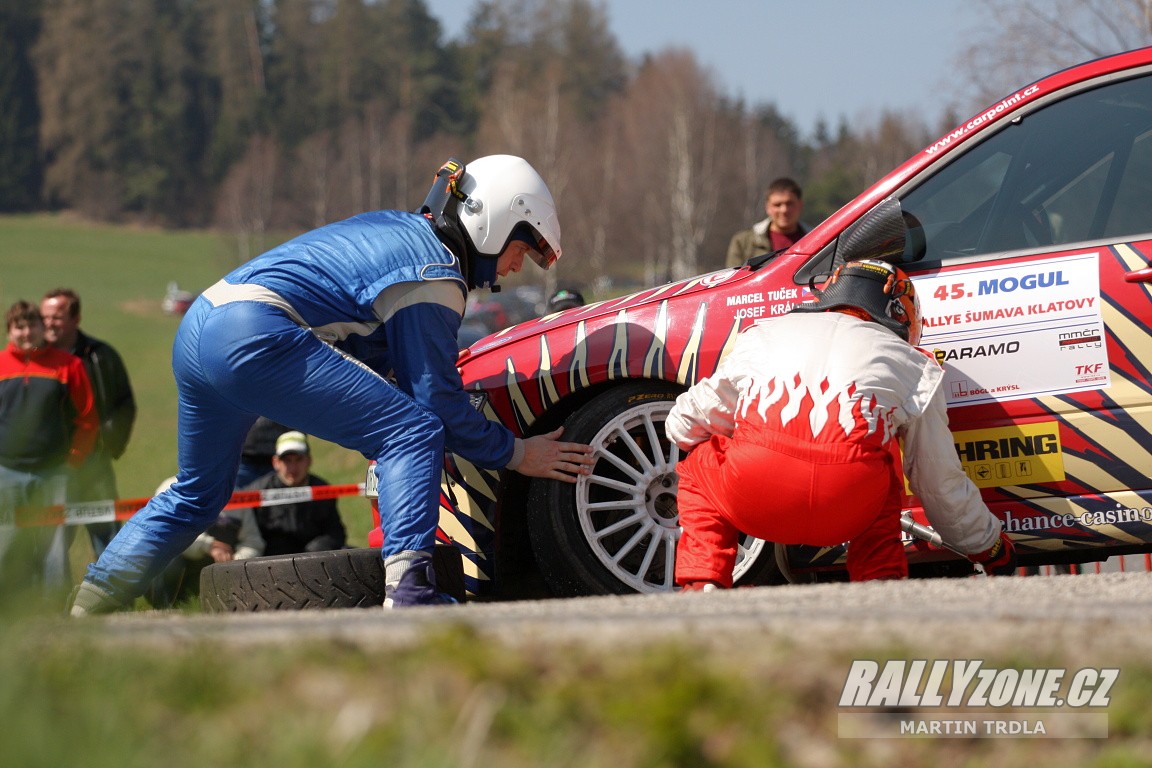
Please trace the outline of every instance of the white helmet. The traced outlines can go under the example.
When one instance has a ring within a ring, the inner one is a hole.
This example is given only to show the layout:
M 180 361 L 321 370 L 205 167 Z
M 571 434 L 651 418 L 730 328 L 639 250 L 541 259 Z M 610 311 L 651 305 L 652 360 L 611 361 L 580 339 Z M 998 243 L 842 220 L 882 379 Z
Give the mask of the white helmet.
M 499 256 L 512 238 L 519 237 L 533 243 L 532 258 L 545 270 L 561 256 L 560 227 L 553 198 L 543 179 L 524 158 L 508 155 L 491 155 L 476 159 L 466 165 L 463 177 L 458 183 L 458 190 L 465 196 L 458 208 L 458 219 L 478 254 L 492 258 Z

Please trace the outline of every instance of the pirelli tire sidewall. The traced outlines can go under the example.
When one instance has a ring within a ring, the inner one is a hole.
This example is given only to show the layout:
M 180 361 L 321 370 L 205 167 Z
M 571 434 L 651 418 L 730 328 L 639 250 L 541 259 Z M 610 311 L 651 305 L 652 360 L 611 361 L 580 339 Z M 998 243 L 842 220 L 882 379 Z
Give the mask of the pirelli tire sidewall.
M 376 548 L 361 548 L 252 558 L 210 565 L 201 571 L 200 596 L 202 610 L 206 612 L 245 612 L 334 608 L 376 608 L 382 605 L 384 597 L 384 569 L 380 551 Z M 452 545 L 439 545 L 434 549 L 433 560 L 439 588 L 462 602 L 465 598 L 461 556 Z

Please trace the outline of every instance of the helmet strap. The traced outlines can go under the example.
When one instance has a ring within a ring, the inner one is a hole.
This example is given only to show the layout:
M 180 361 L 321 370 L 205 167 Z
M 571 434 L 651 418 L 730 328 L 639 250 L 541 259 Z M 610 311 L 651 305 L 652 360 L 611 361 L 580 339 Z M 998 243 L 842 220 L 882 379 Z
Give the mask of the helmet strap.
M 455 158 L 449 158 L 437 172 L 432 186 L 418 211 L 431 221 L 434 232 L 445 246 L 457 257 L 468 288 L 472 289 L 487 281 L 495 292 L 495 267 L 493 262 L 490 277 L 478 273 L 490 271 L 478 262 L 481 257 L 466 235 L 459 220 L 458 206 L 467 200 L 467 196 L 459 190 L 458 183 L 466 171 L 464 163 Z

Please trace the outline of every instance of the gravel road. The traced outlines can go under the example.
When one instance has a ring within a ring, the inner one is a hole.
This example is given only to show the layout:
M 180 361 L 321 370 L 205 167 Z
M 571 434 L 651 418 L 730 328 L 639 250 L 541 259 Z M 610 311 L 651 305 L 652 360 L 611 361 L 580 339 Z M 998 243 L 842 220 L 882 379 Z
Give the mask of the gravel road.
M 369 648 L 402 647 L 418 641 L 427 633 L 465 625 L 482 637 L 515 646 L 579 644 L 584 647 L 626 648 L 676 639 L 731 650 L 789 646 L 834 653 L 892 645 L 963 657 L 979 654 L 1020 653 L 1054 655 L 1071 663 L 1099 664 L 1128 657 L 1146 659 L 1152 654 L 1152 573 L 1109 573 L 1072 576 L 946 579 L 850 584 L 791 585 L 706 593 L 650 595 L 490 603 L 388 612 L 377 609 L 188 615 L 165 612 L 146 612 L 89 619 L 94 636 L 116 643 L 164 644 L 210 640 L 244 645 L 333 640 Z

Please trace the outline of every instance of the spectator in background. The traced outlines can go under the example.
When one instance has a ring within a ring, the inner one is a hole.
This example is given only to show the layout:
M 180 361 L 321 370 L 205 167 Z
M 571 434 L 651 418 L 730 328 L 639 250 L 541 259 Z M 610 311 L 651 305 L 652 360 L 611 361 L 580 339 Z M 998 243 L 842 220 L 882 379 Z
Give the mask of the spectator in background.
M 289 427 L 262 416 L 256 420 L 248 432 L 243 445 L 241 459 L 236 481 L 236 488 L 243 488 L 272 471 L 277 439 L 284 433 L 289 431 Z
M 726 262 L 728 267 L 739 267 L 755 256 L 775 252 L 789 247 L 809 232 L 800 220 L 803 211 L 802 190 L 792 178 L 780 177 L 771 182 L 765 194 L 765 212 L 768 216 L 750 228 L 736 233 L 731 239 L 728 249 Z
M 47 343 L 40 311 L 27 301 L 16 301 L 7 312 L 6 321 L 9 343 L 0 355 L 0 590 L 8 590 L 15 584 L 43 584 L 46 591 L 58 589 L 66 591 L 70 581 L 65 526 L 11 527 L 17 507 L 37 507 L 64 503 L 69 468 L 80 467 L 91 453 L 97 438 L 98 424 L 91 387 L 80 359 Z
M 346 541 L 346 530 L 339 515 L 335 498 L 259 507 L 254 514 L 265 544 L 264 554 L 277 555 L 342 549 Z M 244 489 L 259 490 L 330 485 L 326 480 L 310 473 L 312 459 L 306 434 L 296 431 L 288 431 L 278 437 L 272 462 L 273 470 Z
M 581 293 L 573 289 L 565 288 L 560 288 L 550 298 L 547 303 L 546 314 L 558 312 L 568 309 L 582 306 L 585 304 L 585 300 Z
M 211 564 L 258 557 L 264 553 L 264 545 L 253 509 L 241 508 L 226 511 L 179 556 L 173 559 L 151 584 L 143 596 L 153 608 L 170 608 L 198 597 L 200 586 L 200 572 Z M 156 489 L 157 494 L 169 488 L 177 478 L 171 476 Z
M 127 371 L 121 357 L 111 345 L 87 335 L 80 329 L 81 315 L 80 297 L 72 289 L 58 288 L 45 294 L 40 304 L 47 342 L 80 358 L 90 381 L 99 425 L 99 432 L 94 449 L 85 462 L 69 478 L 68 501 L 93 501 L 115 499 L 119 496 L 112 462 L 124 453 L 136 418 L 137 408 Z M 86 526 L 94 553 L 98 557 L 116 532 L 118 524 L 114 522 L 90 524 Z

